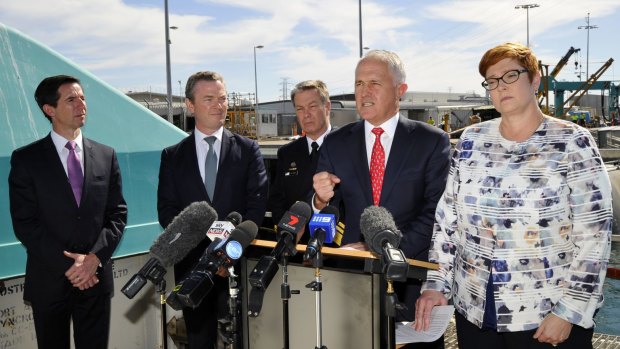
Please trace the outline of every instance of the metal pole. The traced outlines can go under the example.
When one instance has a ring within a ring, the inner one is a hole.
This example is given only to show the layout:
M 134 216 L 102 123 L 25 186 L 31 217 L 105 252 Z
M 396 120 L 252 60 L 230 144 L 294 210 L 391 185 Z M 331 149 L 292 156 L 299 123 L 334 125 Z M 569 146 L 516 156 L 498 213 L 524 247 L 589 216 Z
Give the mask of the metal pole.
M 529 7 L 527 7 L 526 10 L 526 22 L 527 42 L 527 47 L 530 47 L 529 38 Z
M 168 0 L 164 0 L 165 4 L 165 29 L 166 51 L 166 65 L 167 97 L 168 111 L 167 118 L 168 122 L 173 123 L 172 97 L 171 77 L 170 58 L 170 47 L 169 28 L 168 5 Z
M 256 133 L 256 137 L 258 140 L 259 136 L 259 124 L 260 124 L 258 112 L 258 107 L 259 99 L 258 101 L 257 82 L 257 75 L 256 54 L 256 48 L 260 49 L 264 47 L 263 45 L 257 45 L 253 47 L 254 61 L 254 66 L 255 98 L 255 113 Z
M 587 48 L 586 69 L 586 81 L 590 78 L 589 73 L 589 30 L 592 29 L 596 29 L 599 27 L 595 25 L 590 25 L 590 13 L 588 13 L 586 19 L 586 26 L 579 26 L 578 29 L 586 29 L 587 33 Z
M 359 6 L 358 4 L 359 12 L 359 53 L 360 59 L 363 55 L 363 49 L 362 30 L 362 7 L 361 0 L 359 0 Z
M 526 22 L 527 40 L 527 47 L 530 47 L 529 36 L 529 9 L 538 7 L 541 5 L 535 4 L 522 4 L 524 5 L 519 5 L 515 6 L 515 9 L 525 9 L 526 11 Z

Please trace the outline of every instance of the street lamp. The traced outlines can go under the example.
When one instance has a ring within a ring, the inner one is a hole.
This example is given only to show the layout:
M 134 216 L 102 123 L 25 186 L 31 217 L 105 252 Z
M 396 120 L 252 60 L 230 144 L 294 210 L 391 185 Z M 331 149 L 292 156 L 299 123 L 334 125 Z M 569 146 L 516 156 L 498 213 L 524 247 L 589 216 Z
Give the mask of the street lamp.
M 256 137 L 258 140 L 259 132 L 259 124 L 258 107 L 259 99 L 258 101 L 257 82 L 257 78 L 256 57 L 256 49 L 261 49 L 265 46 L 261 45 L 257 45 L 253 47 L 254 66 L 255 98 L 255 111 L 256 133 Z
M 578 29 L 586 29 L 587 31 L 587 48 L 586 69 L 586 81 L 590 78 L 589 73 L 589 30 L 592 29 L 596 29 L 599 27 L 595 25 L 590 25 L 590 14 L 589 12 L 586 18 L 586 26 L 578 26 L 577 30 Z
M 362 30 L 362 5 L 361 0 L 359 0 L 358 4 L 359 20 L 359 51 L 360 59 L 363 55 L 363 49 Z
M 515 6 L 515 9 L 524 9 L 526 10 L 527 22 L 526 24 L 527 28 L 527 47 L 529 47 L 529 9 L 532 8 L 536 8 L 540 6 L 537 4 L 522 4 L 524 5 L 519 5 Z
M 165 0 L 165 29 L 166 51 L 166 71 L 167 93 L 167 101 L 168 109 L 167 118 L 168 122 L 173 123 L 172 95 L 171 77 L 170 58 L 170 43 L 169 29 L 177 29 L 177 26 L 169 27 L 168 4 L 168 0 Z

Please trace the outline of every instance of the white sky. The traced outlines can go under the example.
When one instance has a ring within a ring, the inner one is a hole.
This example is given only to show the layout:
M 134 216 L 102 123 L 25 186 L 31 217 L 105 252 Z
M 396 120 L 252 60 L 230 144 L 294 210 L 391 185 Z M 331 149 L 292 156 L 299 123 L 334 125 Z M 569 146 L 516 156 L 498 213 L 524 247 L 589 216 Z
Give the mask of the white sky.
M 620 0 L 536 0 L 532 1 L 494 0 L 487 1 L 362 0 L 363 46 L 396 51 L 405 63 L 410 91 L 484 93 L 477 70 L 479 59 L 487 49 L 507 41 L 526 42 L 526 9 L 514 9 L 516 5 L 537 3 L 540 7 L 529 10 L 530 44 L 541 61 L 552 68 L 571 46 L 582 50 L 573 56 L 558 78 L 567 81 L 578 81 L 574 61 L 580 61 L 585 78 L 587 31 L 576 28 L 586 25 L 585 17 L 590 13 L 590 24 L 599 28 L 590 30 L 589 73 L 594 73 L 609 58 L 620 59 Z M 308 79 L 323 79 L 333 94 L 352 92 L 355 66 L 359 56 L 358 0 L 169 0 L 170 25 L 179 29 L 170 31 L 173 94 L 179 95 L 179 79 L 184 90 L 186 78 L 198 70 L 215 70 L 224 76 L 229 92 L 254 92 L 254 71 L 253 48 L 259 44 L 266 47 L 257 50 L 258 92 L 260 101 L 276 100 L 282 97 L 283 78 L 287 78 L 289 92 L 294 83 Z M 0 23 L 14 28 L 50 47 L 123 92 L 149 90 L 166 93 L 164 0 L 1 0 L 0 5 Z M 614 63 L 600 79 L 620 82 L 620 71 Z

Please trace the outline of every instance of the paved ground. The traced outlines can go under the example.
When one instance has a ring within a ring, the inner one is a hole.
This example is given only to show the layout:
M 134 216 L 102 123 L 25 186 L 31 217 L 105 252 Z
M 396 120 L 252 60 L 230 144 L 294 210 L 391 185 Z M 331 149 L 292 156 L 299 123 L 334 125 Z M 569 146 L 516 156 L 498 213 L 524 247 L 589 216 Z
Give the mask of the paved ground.
M 620 336 L 611 335 L 596 333 L 595 332 L 593 340 L 593 347 L 596 349 L 620 349 Z M 444 338 L 445 348 L 448 349 L 458 349 L 458 345 L 454 322 L 454 319 L 447 328 Z

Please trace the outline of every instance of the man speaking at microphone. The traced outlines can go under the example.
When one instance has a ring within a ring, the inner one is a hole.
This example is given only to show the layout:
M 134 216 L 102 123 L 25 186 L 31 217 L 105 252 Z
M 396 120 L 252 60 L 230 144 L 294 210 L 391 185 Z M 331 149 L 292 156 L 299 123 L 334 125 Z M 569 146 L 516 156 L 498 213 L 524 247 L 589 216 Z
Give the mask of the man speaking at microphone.
M 407 90 L 405 67 L 399 57 L 391 51 L 372 50 L 358 62 L 355 73 L 355 89 L 356 109 L 362 120 L 347 125 L 331 133 L 325 138 L 319 158 L 317 173 L 313 178 L 314 195 L 312 201 L 314 210 L 323 209 L 328 203 L 345 209 L 341 214 L 346 226 L 340 246 L 363 250 L 368 249 L 360 234 L 360 216 L 365 208 L 372 205 L 385 207 L 393 215 L 396 225 L 403 235 L 400 246 L 406 257 L 427 261 L 436 205 L 444 189 L 449 167 L 449 139 L 444 132 L 423 122 L 413 121 L 399 115 L 399 101 Z M 417 280 L 408 280 L 406 284 L 396 284 L 399 300 L 409 308 L 406 312 L 397 317 L 398 321 L 413 320 L 415 300 L 419 297 L 421 282 Z M 442 348 L 444 343 L 429 344 L 428 348 Z
M 163 150 L 161 158 L 158 192 L 158 213 L 160 225 L 165 228 L 187 205 L 197 201 L 206 201 L 218 212 L 218 220 L 223 221 L 228 214 L 233 211 L 240 213 L 245 220 L 250 220 L 260 226 L 266 210 L 267 188 L 267 178 L 262 156 L 256 142 L 231 132 L 223 127 L 226 118 L 228 104 L 226 88 L 223 77 L 216 72 L 202 71 L 194 74 L 188 78 L 185 92 L 187 109 L 195 116 L 195 131 L 179 143 Z M 198 307 L 192 310 L 187 308 L 183 310 L 184 317 L 186 324 L 190 349 L 213 349 L 217 342 L 217 319 L 227 311 L 225 298 L 228 290 L 227 279 L 220 277 L 216 277 L 215 285 Z M 175 265 L 175 278 L 178 283 L 192 269 L 210 243 L 210 239 L 205 239 L 180 262 Z

